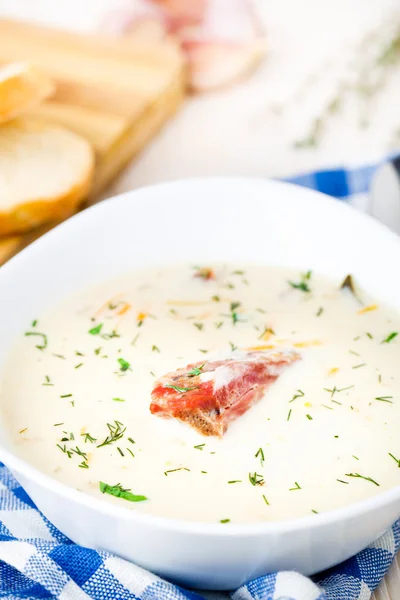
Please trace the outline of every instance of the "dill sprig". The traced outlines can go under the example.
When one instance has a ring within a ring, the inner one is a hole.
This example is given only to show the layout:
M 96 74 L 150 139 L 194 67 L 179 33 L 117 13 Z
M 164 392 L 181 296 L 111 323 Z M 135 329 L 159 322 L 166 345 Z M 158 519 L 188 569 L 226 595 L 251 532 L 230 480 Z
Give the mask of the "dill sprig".
M 109 429 L 109 434 L 102 443 L 96 447 L 99 448 L 104 446 L 109 445 L 121 439 L 126 431 L 126 427 L 119 421 L 115 420 L 113 424 L 107 422 L 108 431 Z
M 370 477 L 361 475 L 362 474 L 356 473 L 346 473 L 345 476 L 354 478 L 358 478 L 363 479 L 370 482 L 379 487 L 380 485 L 380 484 Z
M 250 483 L 254 486 L 263 486 L 265 482 L 264 477 L 261 475 L 255 472 L 253 473 L 250 472 L 248 476 L 249 478 Z

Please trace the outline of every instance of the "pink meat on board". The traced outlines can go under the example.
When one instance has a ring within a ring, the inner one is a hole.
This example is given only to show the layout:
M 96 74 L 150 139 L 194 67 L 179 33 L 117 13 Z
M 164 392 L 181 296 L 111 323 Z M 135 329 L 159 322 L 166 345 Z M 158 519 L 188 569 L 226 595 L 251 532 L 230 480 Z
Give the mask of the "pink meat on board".
M 138 36 L 139 31 L 144 32 L 148 42 L 162 39 L 166 36 L 172 34 L 178 42 L 187 60 L 189 85 L 192 91 L 203 92 L 231 84 L 250 73 L 261 61 L 266 53 L 266 35 L 261 17 L 258 10 L 258 3 L 254 0 L 120 0 L 119 5 L 105 20 L 103 29 L 109 33 Z
M 300 359 L 300 355 L 292 350 L 253 351 L 237 352 L 227 359 L 194 363 L 165 375 L 156 381 L 152 392 L 151 413 L 163 417 L 175 418 L 187 423 L 202 435 L 222 437 L 230 422 L 243 414 L 262 398 L 267 389 L 274 383 L 286 367 Z

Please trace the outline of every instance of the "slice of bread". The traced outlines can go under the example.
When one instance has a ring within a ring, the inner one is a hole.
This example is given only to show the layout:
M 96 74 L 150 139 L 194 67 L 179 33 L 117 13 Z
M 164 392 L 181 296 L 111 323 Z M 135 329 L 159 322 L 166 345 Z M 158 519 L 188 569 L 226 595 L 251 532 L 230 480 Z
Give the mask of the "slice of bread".
M 49 78 L 26 63 L 13 63 L 0 68 L 0 123 L 7 122 L 31 109 L 53 93 L 55 88 L 53 84 Z
M 7 235 L 32 229 L 46 222 L 66 218 L 75 212 L 81 202 L 87 195 L 91 185 L 94 168 L 94 153 L 89 143 L 79 136 L 61 127 L 52 125 L 32 118 L 21 118 L 0 127 L 0 235 Z

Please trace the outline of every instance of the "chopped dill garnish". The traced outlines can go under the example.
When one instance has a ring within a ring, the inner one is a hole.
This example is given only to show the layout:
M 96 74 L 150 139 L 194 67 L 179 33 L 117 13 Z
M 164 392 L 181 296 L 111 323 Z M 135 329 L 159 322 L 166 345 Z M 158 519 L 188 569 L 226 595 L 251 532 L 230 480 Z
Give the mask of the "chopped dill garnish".
M 205 363 L 204 363 L 198 367 L 194 367 L 192 370 L 188 371 L 186 375 L 191 378 L 192 377 L 201 375 L 203 369 L 205 365 Z
M 230 522 L 230 519 L 222 519 L 221 518 L 220 523 L 225 524 Z
M 366 363 L 362 363 L 354 366 L 352 366 L 352 369 L 356 369 L 366 366 Z
M 231 273 L 233 275 L 245 275 L 245 271 L 241 270 L 236 270 Z
M 88 443 L 87 442 L 91 443 L 95 443 L 97 440 L 97 439 L 93 437 L 88 433 L 82 433 L 81 436 L 84 437 L 84 443 Z
M 264 485 L 265 481 L 262 475 L 259 474 L 255 472 L 253 473 L 250 472 L 248 476 L 249 478 L 250 483 L 254 486 L 260 486 Z
M 208 350 L 204 349 L 199 349 L 200 352 L 204 354 L 208 353 Z
M 324 308 L 322 307 L 320 307 L 316 314 L 317 317 L 321 316 L 324 310 Z
M 74 365 L 74 369 L 77 369 L 81 367 L 81 365 L 82 367 L 84 363 L 81 363 L 77 364 L 75 367 Z
M 321 406 L 327 409 L 332 410 L 333 410 L 333 408 L 324 404 L 321 404 Z
M 102 349 L 102 347 L 99 347 L 94 350 L 95 355 L 99 355 Z
M 65 360 L 67 358 L 64 355 L 53 353 L 52 356 L 57 357 L 57 358 Z
M 126 361 L 126 360 L 122 358 L 118 358 L 117 361 L 119 363 L 120 367 L 120 371 L 125 372 L 128 370 L 130 370 L 130 363 Z
M 73 396 L 73 394 L 71 393 L 68 394 L 60 395 L 60 398 L 68 398 Z
M 89 466 L 85 460 L 83 460 L 78 466 L 78 467 L 88 469 L 89 467 Z
M 234 325 L 241 320 L 240 319 L 238 314 L 235 310 L 241 306 L 241 303 L 239 302 L 231 302 L 230 306 L 230 310 L 231 312 L 230 316 L 232 320 L 233 325 Z
M 198 386 L 190 387 L 181 387 L 170 384 L 164 385 L 164 387 L 165 388 L 167 388 L 172 389 L 179 393 L 186 393 L 193 390 L 198 389 Z
M 84 354 L 78 351 L 75 351 L 75 355 L 78 356 L 84 356 Z
M 107 423 L 107 427 L 109 431 L 109 434 L 102 443 L 96 447 L 99 448 L 111 444 L 116 441 L 122 438 L 127 428 L 120 422 L 114 419 L 114 424 Z
M 184 467 L 180 467 L 178 468 L 164 471 L 164 475 L 167 476 L 168 476 L 169 473 L 171 473 L 184 470 L 186 471 L 190 471 L 190 469 Z
M 35 328 L 38 322 L 37 320 L 33 320 L 31 324 L 31 327 Z
M 122 457 L 123 457 L 125 456 L 123 452 L 120 447 L 117 447 L 117 451 L 119 452 Z
M 36 332 L 28 332 L 30 331 L 24 333 L 26 337 L 30 336 L 34 336 L 41 337 L 43 341 L 42 340 L 42 344 L 37 344 L 35 347 L 40 350 L 43 350 L 47 348 L 48 344 L 48 339 L 47 335 L 42 333 Z
M 373 339 L 373 337 L 371 333 L 367 332 L 366 331 L 366 336 L 371 339 Z
M 135 345 L 137 341 L 140 336 L 140 333 L 137 333 L 133 340 L 132 339 L 131 345 L 134 346 L 135 346 Z
M 43 385 L 41 386 L 54 386 L 54 385 L 51 381 L 50 377 L 47 375 L 45 375 L 45 382 L 41 384 Z
M 236 350 L 237 350 L 238 347 L 231 342 L 229 342 L 229 343 L 231 347 L 231 351 L 234 352 Z
M 340 479 L 337 479 L 335 480 L 343 484 L 349 484 L 349 482 L 344 481 Z
M 223 321 L 218 321 L 220 322 L 215 322 L 214 324 L 217 329 L 221 328 L 223 325 L 224 324 Z
M 265 310 L 261 308 L 257 308 L 256 311 L 262 314 L 265 314 L 266 312 Z
M 360 478 L 370 482 L 379 487 L 381 485 L 371 478 L 366 476 L 364 476 L 358 473 L 347 473 L 349 474 L 345 474 L 345 476 L 355 478 Z
M 113 397 L 113 401 L 120 402 L 125 402 L 125 399 L 124 399 L 117 397 Z
M 75 449 L 71 448 L 70 451 L 78 455 L 83 457 L 86 462 L 87 458 L 87 454 L 81 450 L 77 445 Z
M 299 486 L 298 482 L 295 482 L 295 487 L 291 488 L 289 488 L 289 491 L 293 491 L 302 489 L 300 485 Z
M 299 389 L 298 389 L 289 402 L 290 403 L 296 400 L 297 398 L 302 397 L 305 395 L 303 391 Z
M 203 471 L 201 471 L 201 474 L 206 474 L 209 472 Z
M 389 403 L 393 403 L 391 399 L 394 397 L 392 396 L 384 396 L 380 397 L 375 397 L 374 399 L 377 401 L 385 402 Z
M 255 455 L 255 459 L 256 458 L 260 457 L 260 461 L 262 467 L 263 466 L 265 459 L 264 453 L 262 448 L 260 447 L 257 451 Z
M 350 353 L 356 356 L 360 356 L 360 354 L 352 350 L 349 350 L 349 354 Z
M 60 422 L 62 423 L 57 423 L 52 426 L 59 426 L 64 425 L 64 422 Z
M 156 352 L 160 353 L 160 348 L 159 350 L 158 346 L 154 345 L 152 347 L 152 352 Z
M 119 483 L 113 486 L 106 483 L 100 481 L 99 484 L 100 491 L 114 496 L 119 497 L 132 502 L 139 502 L 147 500 L 147 496 L 139 495 L 132 494 L 130 488 L 123 488 Z
M 319 514 L 317 510 L 313 509 L 311 509 L 311 512 L 315 514 Z
M 203 450 L 203 448 L 204 448 L 206 444 L 204 443 L 194 446 L 194 449 Z
M 300 275 L 300 281 L 298 282 L 288 281 L 289 285 L 293 288 L 310 294 L 311 290 L 308 283 L 310 280 L 312 275 L 312 271 L 308 271 L 305 273 Z
M 111 333 L 106 333 L 101 335 L 102 338 L 107 340 L 115 338 L 119 338 L 121 337 L 117 332 L 116 330 L 112 330 Z
M 126 448 L 126 450 L 130 453 L 133 458 L 135 457 L 135 456 L 131 449 L 130 448 Z
M 391 458 L 396 462 L 399 468 L 400 468 L 400 459 L 397 459 L 392 453 L 388 453 Z
M 242 480 L 232 480 L 230 481 L 226 482 L 229 484 L 231 484 L 242 483 Z
M 127 438 L 130 443 L 135 444 L 135 441 L 130 437 Z
M 307 419 L 309 420 L 313 420 L 313 418 L 310 414 L 306 414 Z
M 398 336 L 398 332 L 391 332 L 384 340 L 383 339 L 381 343 L 389 343 Z
M 287 421 L 289 421 L 291 417 L 292 410 L 291 408 L 288 412 L 287 419 Z
M 67 449 L 66 444 L 65 443 L 62 447 L 60 444 L 56 444 L 57 447 L 70 458 L 72 457 L 72 453 L 71 451 Z
M 262 497 L 266 505 L 270 505 L 270 504 L 265 495 L 262 495 Z
M 220 302 L 220 297 L 217 295 L 215 295 L 211 297 L 212 301 L 216 302 Z
M 103 323 L 99 323 L 99 324 L 88 331 L 89 334 L 92 335 L 99 335 L 103 327 Z
M 204 324 L 199 322 L 194 322 L 193 325 L 194 326 L 200 331 L 202 331 L 204 327 Z
M 349 390 L 350 389 L 354 387 L 354 385 L 352 385 L 347 387 L 338 389 L 335 385 L 332 389 L 324 388 L 323 389 L 323 390 L 328 392 L 331 394 L 331 398 L 333 398 L 334 394 Z
M 359 458 L 357 456 L 353 455 L 352 456 L 353 458 L 357 460 L 359 460 Z
M 27 431 L 28 428 L 26 426 L 25 428 L 20 430 L 19 433 L 20 434 L 21 434 Z

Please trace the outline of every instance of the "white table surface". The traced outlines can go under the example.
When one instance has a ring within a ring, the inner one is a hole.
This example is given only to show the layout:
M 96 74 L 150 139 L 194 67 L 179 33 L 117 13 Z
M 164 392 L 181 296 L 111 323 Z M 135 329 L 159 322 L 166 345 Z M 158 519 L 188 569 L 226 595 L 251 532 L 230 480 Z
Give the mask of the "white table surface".
M 399 6 L 398 0 L 258 0 L 260 10 L 268 32 L 270 54 L 262 67 L 248 80 L 231 89 L 189 99 L 176 117 L 112 186 L 109 195 L 159 181 L 183 177 L 211 175 L 236 175 L 281 177 L 338 165 L 353 166 L 376 162 L 393 150 L 393 133 L 400 130 L 400 76 L 393 76 L 374 100 L 373 116 L 367 129 L 358 127 L 359 100 L 350 99 L 340 111 L 328 120 L 325 134 L 315 150 L 294 150 L 293 141 L 305 137 L 313 120 L 334 95 L 339 81 L 348 70 L 349 62 L 361 40 Z M 0 0 L 0 15 L 36 21 L 81 31 L 97 30 L 107 12 L 130 0 Z M 373 600 L 398 600 L 400 596 L 400 561 L 395 561 L 388 575 Z M 356 204 L 365 210 L 366 198 L 359 198 Z M 277 106 L 282 112 L 275 115 Z

